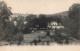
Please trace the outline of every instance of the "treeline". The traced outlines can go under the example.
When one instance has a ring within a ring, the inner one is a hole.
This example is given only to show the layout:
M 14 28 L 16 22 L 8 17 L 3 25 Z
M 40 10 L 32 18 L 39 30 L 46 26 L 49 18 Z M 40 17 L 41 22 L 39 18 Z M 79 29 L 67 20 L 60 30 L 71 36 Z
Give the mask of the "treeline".
M 61 17 L 56 15 L 56 16 L 50 16 L 50 17 L 47 17 L 46 15 L 43 14 L 41 14 L 37 17 L 36 15 L 30 15 L 26 17 L 26 21 L 28 21 L 28 24 L 27 24 L 29 27 L 35 27 L 35 28 L 47 28 L 48 23 L 52 21 L 55 21 L 59 23 L 61 22 Z M 38 26 L 35 25 L 38 25 Z M 39 27 L 38 27 L 39 26 Z

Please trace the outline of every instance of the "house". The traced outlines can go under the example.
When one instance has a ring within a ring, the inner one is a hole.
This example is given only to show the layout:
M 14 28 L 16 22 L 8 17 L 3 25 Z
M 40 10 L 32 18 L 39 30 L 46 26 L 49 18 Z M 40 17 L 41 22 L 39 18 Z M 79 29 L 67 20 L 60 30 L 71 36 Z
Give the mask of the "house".
M 57 28 L 58 29 L 62 29 L 60 28 L 64 29 L 64 26 L 61 25 L 61 23 L 57 23 L 56 21 L 50 21 L 52 22 L 48 23 L 48 28 L 52 28 L 53 29 Z

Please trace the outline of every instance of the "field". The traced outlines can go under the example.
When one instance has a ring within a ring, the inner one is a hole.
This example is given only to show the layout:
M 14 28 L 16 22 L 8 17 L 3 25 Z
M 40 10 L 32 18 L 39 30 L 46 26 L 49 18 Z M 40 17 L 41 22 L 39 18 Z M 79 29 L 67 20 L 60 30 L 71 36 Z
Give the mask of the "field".
M 40 36 L 45 36 L 46 34 L 46 32 L 42 31 L 38 31 L 33 33 L 28 34 L 24 34 L 24 40 L 25 44 L 27 42 L 33 41 L 33 40 L 38 38 Z

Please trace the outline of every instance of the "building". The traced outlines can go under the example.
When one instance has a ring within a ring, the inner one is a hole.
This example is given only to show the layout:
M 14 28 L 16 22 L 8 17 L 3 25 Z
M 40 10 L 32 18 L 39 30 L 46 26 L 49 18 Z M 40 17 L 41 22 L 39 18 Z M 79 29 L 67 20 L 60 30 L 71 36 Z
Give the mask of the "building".
M 57 28 L 58 29 L 62 29 L 60 28 L 64 29 L 64 26 L 61 25 L 61 23 L 58 23 L 54 21 L 50 21 L 52 22 L 48 23 L 48 28 L 52 28 L 53 29 Z

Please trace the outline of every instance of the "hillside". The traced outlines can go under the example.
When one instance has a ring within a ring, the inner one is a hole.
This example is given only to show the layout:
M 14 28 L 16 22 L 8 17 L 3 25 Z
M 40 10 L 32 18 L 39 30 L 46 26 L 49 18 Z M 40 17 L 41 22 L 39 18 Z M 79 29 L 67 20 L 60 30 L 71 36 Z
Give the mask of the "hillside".
M 59 13 L 53 14 L 46 15 L 48 16 L 46 17 L 55 16 L 55 15 L 60 16 L 61 14 L 61 17 L 68 16 L 68 11 L 64 11 Z
M 63 11 L 65 12 L 61 12 L 54 15 L 56 15 L 67 16 L 68 16 L 68 11 Z

